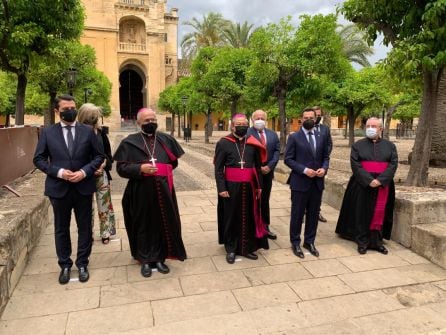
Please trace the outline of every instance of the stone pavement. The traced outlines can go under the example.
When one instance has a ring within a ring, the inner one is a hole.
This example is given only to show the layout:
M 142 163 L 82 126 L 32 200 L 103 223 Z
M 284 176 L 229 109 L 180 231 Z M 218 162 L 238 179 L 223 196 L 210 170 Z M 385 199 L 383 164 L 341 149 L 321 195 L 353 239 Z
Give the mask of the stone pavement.
M 338 212 L 325 204 L 321 209 L 328 222 L 319 224 L 317 243 L 321 255 L 318 259 L 306 252 L 304 260 L 295 257 L 290 248 L 288 234 L 290 211 L 290 190 L 284 185 L 274 183 L 271 202 L 272 228 L 278 235 L 278 240 L 270 242 L 270 250 L 259 251 L 259 260 L 253 261 L 239 256 L 233 265 L 226 264 L 224 248 L 217 244 L 216 203 L 216 192 L 213 180 L 212 158 L 187 148 L 187 152 L 176 171 L 175 178 L 183 230 L 183 237 L 188 255 L 186 262 L 166 261 L 172 270 L 167 276 L 156 272 L 148 280 L 140 275 L 140 266 L 131 258 L 120 206 L 123 182 L 116 178 L 113 199 L 117 215 L 118 237 L 107 245 L 102 245 L 96 231 L 90 266 L 91 279 L 82 285 L 77 279 L 77 271 L 73 270 L 71 283 L 64 286 L 58 284 L 58 267 L 54 248 L 53 225 L 48 226 L 1 318 L 0 334 L 210 334 L 417 334 L 446 335 L 446 271 L 394 242 L 386 243 L 390 253 L 386 256 L 373 252 L 359 256 L 354 244 L 338 238 L 334 233 Z

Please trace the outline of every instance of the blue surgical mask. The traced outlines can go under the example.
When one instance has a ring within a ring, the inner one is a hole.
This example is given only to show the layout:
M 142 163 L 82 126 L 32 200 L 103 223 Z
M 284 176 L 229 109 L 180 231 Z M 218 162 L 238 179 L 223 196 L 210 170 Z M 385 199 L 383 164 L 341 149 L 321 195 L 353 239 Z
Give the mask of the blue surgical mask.
M 378 131 L 376 128 L 366 128 L 366 137 L 370 139 L 375 139 L 377 137 Z

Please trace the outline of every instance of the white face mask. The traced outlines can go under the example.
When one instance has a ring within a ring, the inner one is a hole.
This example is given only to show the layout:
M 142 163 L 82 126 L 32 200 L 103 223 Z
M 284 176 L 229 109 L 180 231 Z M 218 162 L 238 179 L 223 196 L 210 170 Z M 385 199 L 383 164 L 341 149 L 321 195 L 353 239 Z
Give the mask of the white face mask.
M 254 128 L 260 131 L 262 131 L 265 127 L 265 122 L 266 121 L 258 119 L 260 120 L 255 120 L 254 123 Z
M 366 137 L 370 139 L 375 139 L 377 136 L 378 132 L 377 128 L 366 128 Z

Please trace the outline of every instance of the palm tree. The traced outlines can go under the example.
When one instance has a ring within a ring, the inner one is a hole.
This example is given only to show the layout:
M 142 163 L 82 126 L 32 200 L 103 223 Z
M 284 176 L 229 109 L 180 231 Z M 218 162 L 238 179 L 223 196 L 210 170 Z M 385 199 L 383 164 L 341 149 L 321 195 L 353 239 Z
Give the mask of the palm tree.
M 247 47 L 249 43 L 250 39 L 252 35 L 256 29 L 253 30 L 253 24 L 249 24 L 246 20 L 242 25 L 239 23 L 230 22 L 227 26 L 222 29 L 223 38 L 227 44 L 235 48 L 240 48 Z
M 193 58 L 197 53 L 200 48 L 208 46 L 216 46 L 223 45 L 222 29 L 230 22 L 223 18 L 220 13 L 211 12 L 206 15 L 203 15 L 202 21 L 200 21 L 194 17 L 191 21 L 187 21 L 182 24 L 194 27 L 194 31 L 185 35 L 181 41 L 181 45 L 183 58 Z
M 373 54 L 373 49 L 367 44 L 365 36 L 363 32 L 354 24 L 344 26 L 340 26 L 338 33 L 343 41 L 343 51 L 346 58 L 351 62 L 356 63 L 364 67 L 368 67 L 371 66 L 369 62 L 366 57 Z

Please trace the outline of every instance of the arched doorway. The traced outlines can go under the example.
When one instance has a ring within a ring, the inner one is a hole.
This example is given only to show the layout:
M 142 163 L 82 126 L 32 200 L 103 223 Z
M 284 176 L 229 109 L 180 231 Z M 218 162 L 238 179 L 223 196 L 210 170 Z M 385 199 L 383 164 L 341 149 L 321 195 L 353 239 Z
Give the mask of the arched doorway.
M 129 68 L 125 68 L 121 73 L 119 78 L 120 86 L 119 94 L 120 96 L 120 108 L 121 118 L 125 120 L 135 120 L 137 112 L 140 108 L 144 107 L 144 81 L 140 74 L 136 70 Z

